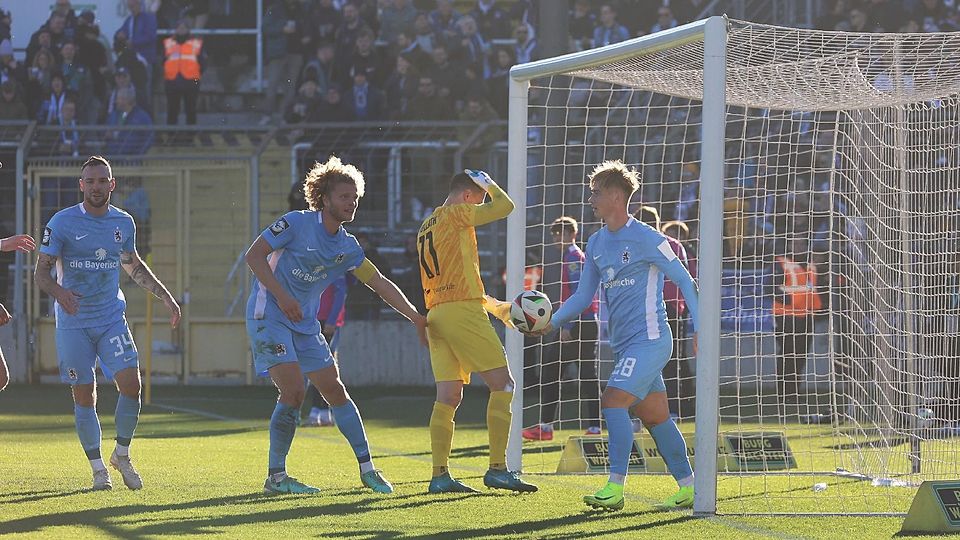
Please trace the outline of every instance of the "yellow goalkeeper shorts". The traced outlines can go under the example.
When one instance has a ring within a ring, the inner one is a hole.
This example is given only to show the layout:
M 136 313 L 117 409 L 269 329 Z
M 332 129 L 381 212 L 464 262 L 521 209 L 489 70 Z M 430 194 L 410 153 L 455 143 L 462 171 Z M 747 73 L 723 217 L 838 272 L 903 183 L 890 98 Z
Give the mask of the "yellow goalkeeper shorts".
M 458 380 L 465 383 L 469 382 L 471 373 L 488 371 L 493 369 L 508 366 L 504 348 L 490 321 L 482 303 L 478 300 L 448 302 L 436 305 L 428 313 L 428 331 L 432 370 L 437 382 Z

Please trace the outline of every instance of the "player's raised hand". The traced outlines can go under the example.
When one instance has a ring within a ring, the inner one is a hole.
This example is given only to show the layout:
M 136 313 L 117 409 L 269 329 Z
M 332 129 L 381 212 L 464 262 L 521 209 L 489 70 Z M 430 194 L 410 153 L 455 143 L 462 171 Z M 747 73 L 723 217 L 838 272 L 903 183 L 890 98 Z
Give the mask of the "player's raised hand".
M 28 252 L 36 249 L 36 244 L 33 238 L 30 235 L 22 234 L 0 239 L 0 251 L 8 252 L 9 251 L 15 251 Z
M 285 292 L 282 296 L 277 298 L 278 306 L 284 314 L 291 322 L 295 323 L 299 322 L 304 318 L 299 304 L 292 296 Z
M 167 307 L 171 314 L 170 323 L 172 328 L 176 328 L 181 320 L 181 308 L 180 306 L 173 297 L 168 295 L 164 302 L 165 306 Z
M 1 302 L 0 305 L 0 326 L 7 324 L 12 318 L 11 314 L 5 308 Z
M 427 321 L 426 317 L 418 313 L 415 317 L 410 320 L 415 325 L 420 341 L 423 346 L 427 347 L 429 346 L 427 334 Z
M 489 191 L 490 187 L 495 184 L 489 174 L 480 170 L 464 169 L 464 173 L 470 177 L 476 185 L 485 191 Z
M 75 291 L 67 289 L 62 289 L 62 293 L 54 297 L 61 307 L 68 315 L 73 315 L 77 313 L 79 306 L 79 299 L 83 295 Z

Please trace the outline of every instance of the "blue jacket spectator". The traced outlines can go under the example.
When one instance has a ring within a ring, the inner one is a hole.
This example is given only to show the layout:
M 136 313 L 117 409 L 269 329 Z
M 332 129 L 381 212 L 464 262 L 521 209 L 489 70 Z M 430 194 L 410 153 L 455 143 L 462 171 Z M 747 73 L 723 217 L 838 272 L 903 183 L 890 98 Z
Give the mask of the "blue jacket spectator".
M 469 13 L 475 20 L 479 29 L 479 33 L 489 39 L 504 39 L 510 37 L 510 33 L 512 29 L 512 25 L 507 13 L 495 5 L 495 0 L 477 0 L 477 6 Z
M 379 39 L 388 43 L 392 43 L 396 40 L 396 36 L 401 32 L 412 33 L 415 19 L 418 13 L 416 9 L 412 4 L 410 0 L 393 0 L 380 12 L 380 28 Z
M 593 38 L 595 47 L 600 47 L 627 40 L 630 36 L 628 30 L 617 22 L 617 13 L 611 4 L 605 4 L 601 7 L 600 14 L 600 18 L 601 24 L 594 29 Z
M 455 38 L 458 33 L 457 21 L 461 16 L 457 11 L 453 9 L 452 0 L 437 0 L 436 4 L 437 8 L 429 13 L 428 19 L 435 34 L 445 41 L 449 41 Z
M 153 141 L 153 132 L 149 130 L 120 130 L 108 132 L 107 153 L 112 156 L 132 156 L 145 154 L 151 146 Z M 136 93 L 128 89 L 118 89 L 116 97 L 116 108 L 108 117 L 108 125 L 115 126 L 151 126 L 152 122 L 148 114 L 136 104 Z
M 157 58 L 157 20 L 154 14 L 143 10 L 141 0 L 125 0 L 130 14 L 118 30 L 117 34 L 122 32 L 127 38 L 134 50 L 151 66 L 155 65 Z
M 60 125 L 61 110 L 66 96 L 65 82 L 63 76 L 59 73 L 54 73 L 51 77 L 50 85 L 51 91 L 50 95 L 42 102 L 37 117 L 38 123 L 42 125 Z

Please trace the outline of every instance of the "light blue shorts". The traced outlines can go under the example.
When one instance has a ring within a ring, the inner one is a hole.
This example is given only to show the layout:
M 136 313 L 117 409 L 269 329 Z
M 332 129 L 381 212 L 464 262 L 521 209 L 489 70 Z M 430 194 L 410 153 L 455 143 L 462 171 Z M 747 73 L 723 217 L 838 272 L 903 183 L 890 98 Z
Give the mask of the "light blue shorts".
M 617 354 L 617 361 L 615 367 L 608 380 L 608 385 L 629 393 L 642 400 L 650 393 L 667 391 L 661 374 L 671 356 L 673 344 L 672 335 L 666 333 L 656 340 L 637 341 L 627 346 L 622 352 Z
M 95 382 L 95 371 L 98 361 L 101 369 L 106 377 L 113 379 L 115 373 L 128 368 L 138 368 L 138 352 L 125 317 L 109 325 L 89 328 L 67 329 L 57 328 L 55 334 L 61 380 L 71 385 L 88 384 Z
M 262 377 L 266 377 L 270 368 L 281 363 L 298 363 L 304 375 L 333 365 L 334 361 L 331 351 L 322 334 L 313 335 L 294 332 L 282 323 L 267 319 L 247 319 L 246 324 L 253 354 L 254 367 L 257 374 Z

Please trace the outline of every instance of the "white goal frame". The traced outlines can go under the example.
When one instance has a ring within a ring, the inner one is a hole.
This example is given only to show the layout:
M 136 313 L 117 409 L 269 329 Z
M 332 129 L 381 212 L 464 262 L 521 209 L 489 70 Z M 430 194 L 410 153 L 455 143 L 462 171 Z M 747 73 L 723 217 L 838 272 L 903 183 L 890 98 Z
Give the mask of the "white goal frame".
M 527 171 L 527 114 L 529 81 L 590 66 L 644 55 L 698 41 L 704 41 L 702 146 L 699 263 L 700 310 L 697 325 L 698 348 L 696 381 L 695 490 L 694 515 L 715 515 L 717 506 L 717 454 L 719 419 L 719 383 L 723 208 L 723 181 L 726 103 L 726 60 L 727 20 L 723 17 L 713 17 L 665 31 L 604 47 L 514 66 L 510 72 L 508 155 L 508 193 L 519 209 L 526 208 Z M 523 379 L 523 338 L 518 332 L 507 332 L 506 349 L 517 390 L 512 403 L 513 420 L 507 454 L 508 466 L 512 471 L 522 469 Z M 507 297 L 512 297 L 523 289 L 526 213 L 518 209 L 508 217 L 507 254 Z

